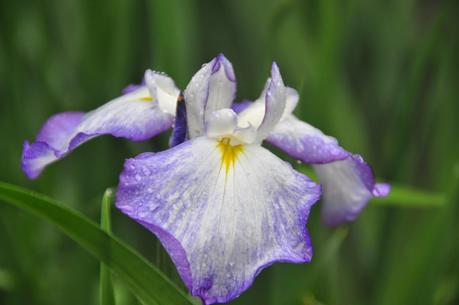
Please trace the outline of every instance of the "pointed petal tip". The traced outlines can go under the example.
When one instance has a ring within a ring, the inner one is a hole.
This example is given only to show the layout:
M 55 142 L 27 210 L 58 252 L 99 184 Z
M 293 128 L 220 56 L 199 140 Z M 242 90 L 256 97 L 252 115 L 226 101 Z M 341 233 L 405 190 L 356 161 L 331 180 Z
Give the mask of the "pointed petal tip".
M 389 183 L 376 183 L 374 188 L 372 192 L 373 196 L 378 197 L 384 197 L 388 195 L 390 193 L 391 187 Z
M 47 143 L 43 142 L 35 142 L 31 144 L 29 141 L 24 141 L 23 145 L 23 149 L 21 159 L 21 168 L 24 173 L 28 179 L 33 180 L 37 179 L 48 164 L 56 161 L 55 152 Z
M 217 73 L 220 69 L 222 67 L 224 68 L 226 76 L 230 81 L 235 82 L 236 80 L 234 70 L 230 61 L 225 57 L 223 53 L 220 53 L 211 61 L 212 65 L 212 74 L 213 74 Z
M 271 75 L 270 80 L 271 78 L 270 84 L 268 88 L 268 93 L 269 91 L 269 87 L 275 86 L 276 87 L 283 87 L 285 86 L 281 75 L 280 70 L 276 62 L 275 61 L 272 63 L 271 70 Z

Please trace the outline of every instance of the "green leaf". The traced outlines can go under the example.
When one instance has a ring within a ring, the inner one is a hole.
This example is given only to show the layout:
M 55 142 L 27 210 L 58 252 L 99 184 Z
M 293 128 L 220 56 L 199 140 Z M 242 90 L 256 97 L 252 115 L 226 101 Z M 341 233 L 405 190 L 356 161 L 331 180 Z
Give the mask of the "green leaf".
M 45 196 L 23 188 L 6 183 L 0 182 L 0 200 L 34 214 L 54 224 L 67 235 L 102 262 L 128 286 L 141 302 L 148 304 L 163 305 L 161 304 L 189 305 L 193 304 L 191 298 L 179 289 L 155 267 L 135 251 L 110 233 L 104 232 L 98 225 L 81 214 Z
M 111 272 L 109 268 L 105 263 L 100 263 L 100 305 L 115 305 L 114 290 L 111 276 Z M 108 233 L 111 233 L 111 216 L 110 218 L 111 210 L 111 206 L 113 199 L 113 189 L 107 189 L 104 194 L 102 201 L 101 210 L 101 229 Z
M 442 193 L 430 192 L 413 188 L 412 187 L 391 183 L 391 189 L 387 197 L 372 198 L 370 201 L 376 205 L 387 206 L 414 207 L 414 208 L 425 207 L 440 207 L 445 205 L 446 196 Z M 295 168 L 317 182 L 320 183 L 319 179 L 314 171 L 311 167 L 304 164 L 297 164 Z
M 386 197 L 376 198 L 372 199 L 372 202 L 377 205 L 393 206 L 408 207 L 440 207 L 445 205 L 446 198 L 444 194 L 440 193 L 434 193 L 403 186 L 397 185 L 392 184 L 390 194 Z

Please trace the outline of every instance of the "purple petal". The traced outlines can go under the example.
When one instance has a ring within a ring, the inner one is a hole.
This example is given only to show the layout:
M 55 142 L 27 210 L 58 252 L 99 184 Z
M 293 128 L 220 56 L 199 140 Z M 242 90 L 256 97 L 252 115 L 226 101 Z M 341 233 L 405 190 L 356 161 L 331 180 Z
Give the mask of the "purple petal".
M 73 133 L 75 129 L 81 122 L 85 114 L 82 112 L 63 112 L 55 115 L 49 118 L 37 135 L 36 142 L 31 144 L 27 141 L 24 143 L 21 161 L 21 167 L 28 178 L 33 179 L 37 178 L 45 166 L 57 160 L 58 156 L 57 155 L 62 145 Z
M 268 136 L 267 141 L 283 150 L 295 159 L 300 160 L 306 163 L 317 164 L 322 164 L 344 159 L 349 156 L 349 153 L 339 146 L 335 138 L 325 135 L 318 129 L 298 119 L 293 115 L 289 115 L 278 123 Z
M 234 72 L 231 63 L 221 54 L 206 64 L 193 76 L 184 93 L 187 111 L 187 119 L 190 139 L 203 134 L 205 125 L 205 117 L 214 111 L 230 107 L 235 97 L 236 91 L 236 84 Z
M 252 101 L 248 100 L 244 100 L 240 102 L 236 102 L 231 105 L 231 109 L 236 113 L 238 114 L 240 113 L 249 107 L 252 103 Z
M 176 114 L 174 126 L 171 137 L 170 136 L 169 146 L 172 147 L 176 146 L 182 143 L 186 140 L 187 140 L 187 133 L 186 110 L 186 106 L 184 101 L 183 96 L 180 96 L 178 101 L 176 110 Z
M 235 298 L 250 286 L 256 276 L 266 267 L 277 261 L 299 263 L 311 261 L 312 250 L 306 224 L 310 208 L 320 197 L 320 187 L 305 176 L 295 171 L 287 164 L 265 149 L 257 145 L 246 145 L 242 147 L 240 153 L 231 165 L 224 165 L 223 154 L 216 140 L 198 137 L 166 151 L 155 154 L 142 154 L 136 158 L 127 160 L 121 176 L 117 196 L 117 207 L 126 214 L 143 225 L 158 236 L 175 263 L 179 273 L 192 294 L 200 297 L 205 304 L 227 302 Z
M 388 195 L 391 189 L 390 184 L 386 183 L 376 183 L 374 188 L 372 191 L 373 196 L 378 197 L 384 197 Z
M 46 166 L 64 156 L 84 142 L 97 136 L 109 134 L 117 137 L 121 137 L 136 141 L 146 140 L 170 128 L 173 123 L 174 116 L 162 110 L 159 104 L 165 100 L 171 103 L 176 103 L 177 97 L 162 97 L 161 101 L 151 97 L 147 87 L 142 88 L 120 97 L 86 114 L 79 112 L 68 112 L 59 114 L 52 117 L 46 122 L 38 135 L 35 143 L 30 144 L 26 142 L 24 146 L 21 164 L 24 171 L 29 178 L 36 178 Z
M 373 196 L 386 196 L 390 189 L 389 184 L 375 184 L 373 172 L 370 166 L 358 155 L 349 155 L 347 159 L 325 164 L 313 166 L 319 176 L 319 180 L 323 186 L 323 201 L 321 213 L 323 222 L 328 225 L 335 226 L 355 219 Z
M 130 93 L 139 89 L 145 85 L 129 84 L 129 85 L 122 89 L 122 94 L 124 95 Z

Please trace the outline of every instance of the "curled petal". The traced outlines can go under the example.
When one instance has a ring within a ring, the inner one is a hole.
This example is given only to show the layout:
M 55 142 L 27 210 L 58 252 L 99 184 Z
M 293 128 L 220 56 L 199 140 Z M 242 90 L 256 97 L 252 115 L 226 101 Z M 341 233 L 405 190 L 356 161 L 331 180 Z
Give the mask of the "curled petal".
M 206 64 L 193 76 L 184 93 L 187 111 L 188 131 L 190 138 L 204 134 L 206 116 L 219 109 L 229 108 L 235 97 L 236 91 L 236 82 L 234 72 L 231 63 L 221 54 Z
M 234 146 L 204 137 L 198 137 L 166 151 L 154 154 L 144 154 L 127 161 L 121 175 L 117 196 L 117 207 L 157 235 L 173 259 L 179 273 L 192 294 L 200 297 L 205 304 L 226 302 L 236 297 L 251 285 L 255 277 L 261 270 L 277 261 L 298 263 L 311 261 L 312 251 L 306 225 L 310 207 L 320 197 L 320 187 L 305 176 L 293 170 L 290 165 L 282 161 L 267 150 L 257 145 Z
M 148 139 L 166 130 L 172 126 L 174 118 L 167 110 L 162 108 L 160 104 L 171 103 L 175 106 L 177 98 L 169 95 L 158 85 L 155 90 L 156 96 L 151 96 L 149 90 L 144 86 L 138 89 L 111 101 L 95 110 L 85 114 L 80 112 L 69 112 L 58 114 L 50 118 L 44 125 L 38 135 L 35 142 L 30 145 L 27 141 L 24 145 L 21 163 L 23 170 L 30 179 L 36 178 L 47 165 L 59 159 L 84 142 L 97 136 L 107 134 L 135 141 L 140 141 Z M 161 96 L 161 102 L 157 98 Z
M 271 131 L 281 119 L 285 109 L 287 93 L 278 67 L 274 62 L 271 71 L 271 78 L 268 85 L 265 96 L 265 101 L 264 114 L 263 119 L 258 128 L 258 133 L 257 138 L 259 142 L 265 139 Z
M 374 196 L 378 197 L 385 196 L 389 193 L 390 187 L 387 183 L 375 184 L 374 177 L 371 167 L 358 155 L 350 155 L 346 159 L 326 164 L 316 165 L 313 166 L 318 175 L 324 191 L 323 203 L 321 211 L 322 221 L 326 224 L 332 226 L 338 225 L 342 223 L 354 220 L 365 206 L 370 198 Z
M 248 100 L 245 100 L 239 103 L 235 103 L 232 105 L 232 109 L 239 114 L 238 121 L 239 126 L 246 126 L 250 125 L 258 128 L 261 124 L 264 118 L 265 114 L 265 97 L 268 87 L 269 89 L 270 80 L 268 80 L 267 84 L 266 84 L 262 94 L 256 101 L 252 102 Z M 289 87 L 285 87 L 285 107 L 282 115 L 280 121 L 279 119 L 279 124 L 292 113 L 296 106 L 298 102 L 299 98 L 298 92 L 294 89 Z

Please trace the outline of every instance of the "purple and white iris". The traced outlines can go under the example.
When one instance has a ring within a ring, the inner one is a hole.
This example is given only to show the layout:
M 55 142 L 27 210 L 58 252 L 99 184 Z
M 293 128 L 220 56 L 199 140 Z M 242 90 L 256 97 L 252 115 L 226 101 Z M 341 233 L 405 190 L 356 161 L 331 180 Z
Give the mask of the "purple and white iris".
M 311 206 L 318 200 L 322 192 L 321 187 L 260 145 L 265 140 L 280 148 L 296 159 L 313 165 L 323 187 L 324 200 L 322 210 L 322 219 L 326 224 L 335 225 L 355 219 L 372 196 L 385 196 L 389 191 L 388 184 L 376 184 L 371 169 L 360 156 L 351 154 L 339 146 L 336 140 L 295 117 L 292 113 L 299 99 L 297 91 L 284 85 L 277 65 L 273 64 L 271 74 L 260 97 L 256 101 L 233 105 L 236 93 L 236 80 L 232 65 L 222 54 L 198 70 L 181 96 L 170 78 L 147 70 L 145 77 L 146 85 L 130 87 L 126 94 L 89 113 L 63 113 L 50 118 L 40 132 L 34 144 L 25 143 L 22 161 L 23 170 L 31 178 L 37 177 L 46 165 L 64 156 L 81 143 L 98 135 L 107 134 L 138 141 L 150 138 L 174 126 L 169 150 L 157 153 L 145 153 L 126 161 L 117 192 L 117 208 L 153 232 L 160 240 L 172 258 L 180 275 L 192 294 L 201 298 L 205 305 L 230 301 L 248 288 L 261 270 L 277 261 L 299 263 L 311 261 L 312 249 L 306 225 Z

